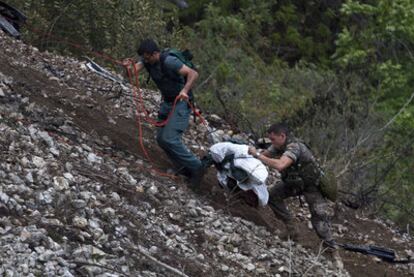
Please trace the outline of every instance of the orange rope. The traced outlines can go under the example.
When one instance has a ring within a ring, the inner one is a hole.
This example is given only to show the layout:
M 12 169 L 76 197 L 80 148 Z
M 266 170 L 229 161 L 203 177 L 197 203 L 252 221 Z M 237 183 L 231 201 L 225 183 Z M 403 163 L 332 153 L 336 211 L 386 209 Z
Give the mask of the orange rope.
M 172 108 L 166 119 L 162 121 L 151 119 L 149 114 L 145 107 L 145 105 L 142 93 L 140 89 L 138 71 L 131 58 L 127 63 L 116 59 L 104 53 L 91 50 L 77 43 L 69 41 L 63 38 L 50 34 L 47 35 L 26 23 L 29 30 L 42 36 L 52 39 L 52 40 L 69 46 L 77 49 L 83 52 L 88 53 L 94 56 L 108 61 L 116 65 L 123 66 L 127 71 L 129 82 L 131 83 L 133 91 L 133 98 L 135 106 L 136 120 L 138 131 L 138 136 L 139 146 L 146 159 L 153 165 L 154 164 L 145 147 L 143 137 L 143 131 L 141 113 L 145 114 L 144 120 L 150 124 L 158 127 L 162 127 L 167 125 L 175 110 L 178 100 L 178 96 L 175 100 Z M 161 176 L 176 179 L 177 176 L 164 172 L 154 167 L 150 169 L 144 168 L 145 170 L 149 170 Z M 195 116 L 199 117 L 202 124 L 206 124 L 205 120 L 197 109 L 187 100 L 188 104 Z M 133 68 L 133 73 L 131 70 L 131 65 Z

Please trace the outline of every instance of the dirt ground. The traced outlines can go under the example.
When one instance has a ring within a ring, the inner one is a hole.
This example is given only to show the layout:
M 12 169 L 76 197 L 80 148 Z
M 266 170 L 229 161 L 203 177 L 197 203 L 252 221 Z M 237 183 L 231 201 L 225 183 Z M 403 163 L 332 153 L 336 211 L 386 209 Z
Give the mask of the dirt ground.
M 42 74 L 27 67 L 19 67 L 12 64 L 13 57 L 5 56 L 0 53 L 0 67 L 17 82 L 21 94 L 29 97 L 31 101 L 52 109 L 62 109 L 74 119 L 76 125 L 85 132 L 94 133 L 101 137 L 106 136 L 114 143 L 110 147 L 127 152 L 143 159 L 138 143 L 138 134 L 135 121 L 131 119 L 124 119 L 120 117 L 116 120 L 116 125 L 108 124 L 106 115 L 118 112 L 106 100 L 98 95 L 94 95 L 95 103 L 86 103 L 77 107 L 71 103 L 77 103 L 76 95 L 81 93 L 59 86 L 58 82 L 51 80 Z M 268 207 L 260 209 L 253 208 L 244 203 L 235 203 L 227 199 L 217 184 L 214 169 L 210 169 L 203 183 L 201 188 L 198 192 L 199 196 L 207 200 L 217 209 L 222 209 L 232 214 L 246 219 L 261 225 L 265 226 L 276 234 L 283 230 L 283 224 L 274 218 L 272 212 Z M 356 217 L 357 213 L 353 210 L 338 211 L 334 223 L 343 224 L 346 220 L 347 234 L 338 241 L 358 244 L 367 242 L 355 240 L 354 234 L 368 234 L 372 243 L 393 249 L 402 254 L 405 249 L 413 249 L 413 245 L 400 244 L 393 241 L 395 235 L 386 227 L 371 220 L 363 220 Z M 398 270 L 397 266 L 377 261 L 370 257 L 350 252 L 340 251 L 346 268 L 352 276 L 409 276 L 403 272 Z M 299 244 L 318 253 L 320 241 L 315 234 L 303 221 L 297 220 L 300 231 Z M 155 161 L 155 166 L 163 170 L 171 166 L 163 152 L 156 145 L 154 140 L 154 144 L 146 146 Z M 145 135 L 153 137 L 153 129 L 144 129 Z M 45 98 L 41 92 L 45 92 L 49 96 Z M 187 186 L 184 180 L 180 180 L 183 186 Z M 56 96 L 58 92 L 64 96 Z

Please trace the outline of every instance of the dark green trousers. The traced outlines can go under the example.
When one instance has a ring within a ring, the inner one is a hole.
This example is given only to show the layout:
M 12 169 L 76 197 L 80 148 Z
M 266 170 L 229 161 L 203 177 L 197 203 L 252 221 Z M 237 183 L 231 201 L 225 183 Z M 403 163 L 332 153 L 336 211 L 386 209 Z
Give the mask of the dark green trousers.
M 288 210 L 286 205 L 283 199 L 296 196 L 304 195 L 305 199 L 309 206 L 311 215 L 311 222 L 318 236 L 323 240 L 329 241 L 332 240 L 332 236 L 330 228 L 330 222 L 333 215 L 333 212 L 327 201 L 322 195 L 319 189 L 316 185 L 312 184 L 301 186 L 290 185 L 287 183 L 280 181 L 269 192 L 270 195 L 269 200 L 269 205 L 277 217 L 285 223 L 289 224 L 292 220 L 292 216 Z

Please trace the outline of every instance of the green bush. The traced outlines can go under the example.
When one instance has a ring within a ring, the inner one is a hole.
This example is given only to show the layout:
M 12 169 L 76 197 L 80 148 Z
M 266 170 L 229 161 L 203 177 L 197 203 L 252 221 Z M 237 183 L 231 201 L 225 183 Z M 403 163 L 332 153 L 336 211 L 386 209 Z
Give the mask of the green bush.
M 70 1 L 58 0 L 49 1 L 43 0 L 33 0 L 29 1 L 13 0 L 9 3 L 27 13 L 29 26 L 24 32 L 24 40 L 43 49 L 56 50 L 65 53 L 72 53 L 76 55 L 83 55 L 83 52 L 54 40 L 55 37 L 61 38 L 75 42 L 94 51 L 103 51 L 119 59 L 135 55 L 138 40 L 149 37 L 155 38 L 161 43 L 168 43 L 175 35 L 173 22 L 168 21 L 173 27 L 172 31 L 167 31 L 167 20 L 163 18 L 162 11 L 149 0 L 133 0 L 117 1 L 113 0 L 89 1 L 74 0 Z M 33 33 L 33 29 L 38 30 Z

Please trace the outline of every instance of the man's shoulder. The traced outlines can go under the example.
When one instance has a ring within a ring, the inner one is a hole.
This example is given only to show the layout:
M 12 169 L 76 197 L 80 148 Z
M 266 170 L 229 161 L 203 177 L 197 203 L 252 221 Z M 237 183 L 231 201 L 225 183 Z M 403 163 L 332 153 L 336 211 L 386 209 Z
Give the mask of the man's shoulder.
M 300 142 L 298 141 L 290 141 L 286 143 L 286 148 L 291 147 L 300 147 Z
M 302 149 L 299 143 L 297 142 L 289 142 L 286 146 L 283 155 L 288 157 L 292 159 L 295 163 L 297 161 L 302 154 Z
M 174 56 L 169 54 L 166 54 L 166 55 L 163 62 L 163 66 L 168 69 L 174 70 L 178 70 L 183 66 L 183 62 L 181 60 Z
M 286 144 L 285 151 L 283 152 L 292 151 L 301 151 L 302 148 L 299 142 L 288 142 L 290 143 Z
M 292 147 L 297 148 L 306 149 L 310 151 L 311 150 L 307 143 L 303 140 L 299 138 L 293 137 L 291 139 L 290 137 L 286 145 L 288 146 L 286 147 Z
M 296 141 L 291 141 L 286 144 L 285 151 L 294 150 L 300 151 L 302 148 L 302 146 L 300 142 Z
M 292 142 L 291 148 L 293 152 L 296 152 L 298 158 L 299 157 L 304 161 L 312 161 L 315 159 L 314 156 L 313 152 L 309 145 L 304 141 L 302 140 L 296 139 L 296 141 Z

